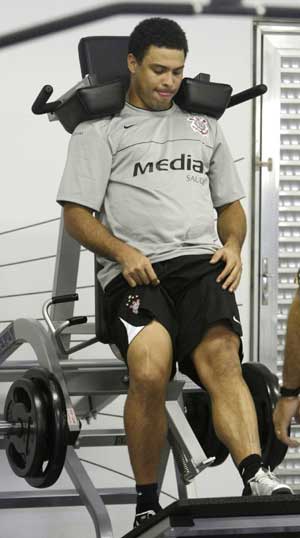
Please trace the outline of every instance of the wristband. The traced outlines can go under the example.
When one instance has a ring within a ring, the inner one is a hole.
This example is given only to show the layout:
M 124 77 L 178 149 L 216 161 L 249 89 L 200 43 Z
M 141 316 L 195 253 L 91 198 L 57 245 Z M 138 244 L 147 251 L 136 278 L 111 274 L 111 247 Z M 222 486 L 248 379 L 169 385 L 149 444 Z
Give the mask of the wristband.
M 293 389 L 282 386 L 280 389 L 280 395 L 283 397 L 297 397 L 300 393 L 300 387 L 296 388 Z

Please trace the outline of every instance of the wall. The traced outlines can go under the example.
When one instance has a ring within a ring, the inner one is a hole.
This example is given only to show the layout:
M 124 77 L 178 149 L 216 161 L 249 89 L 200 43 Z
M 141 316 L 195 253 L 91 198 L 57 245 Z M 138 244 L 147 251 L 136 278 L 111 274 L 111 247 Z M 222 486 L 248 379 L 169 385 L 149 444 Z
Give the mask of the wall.
M 41 305 L 51 295 L 58 228 L 59 206 L 54 202 L 64 164 L 69 136 L 58 123 L 49 124 L 46 116 L 38 117 L 32 115 L 30 108 L 41 87 L 48 82 L 54 86 L 54 100 L 80 79 L 77 45 L 81 37 L 91 35 L 127 35 L 143 16 L 119 16 L 0 51 L 0 63 L 2 76 L 0 110 L 2 133 L 0 220 L 0 331 L 6 326 L 9 320 L 24 316 L 41 318 Z M 252 25 L 249 18 L 200 17 L 173 17 L 186 29 L 190 50 L 186 66 L 186 76 L 193 76 L 199 72 L 210 73 L 213 81 L 226 82 L 232 85 L 235 93 L 251 86 Z M 24 538 L 30 535 L 48 536 L 93 536 L 93 529 L 84 508 L 29 511 L 2 511 L 1 518 L 5 538 L 14 536 L 18 518 L 22 521 Z M 251 170 L 251 103 L 246 103 L 227 111 L 221 121 L 235 160 L 243 158 L 237 165 L 248 195 L 243 202 L 249 221 L 251 204 L 250 188 Z M 27 0 L 26 7 L 16 0 L 1 8 L 0 33 L 6 33 L 15 28 L 32 24 L 93 6 L 92 2 L 77 0 L 62 5 L 58 2 L 49 3 Z M 229 459 L 223 466 L 208 471 L 197 479 L 192 495 L 200 496 L 240 495 L 241 482 Z M 242 281 L 237 295 L 244 329 L 245 360 L 249 359 L 250 251 L 250 232 L 243 250 L 244 271 Z M 131 473 L 125 448 L 117 457 L 105 449 L 85 449 L 87 459 L 101 461 L 113 468 L 124 469 Z M 120 536 L 129 530 L 132 522 L 132 507 L 111 507 L 115 536 Z M 131 482 L 120 478 L 107 471 L 102 473 L 89 465 L 88 469 L 98 488 L 113 484 L 132 486 Z M 1 455 L 1 489 L 13 491 L 24 488 L 23 481 L 14 477 L 8 469 L 3 453 Z M 83 253 L 78 284 L 93 286 L 92 256 L 88 253 Z M 81 291 L 76 313 L 93 315 L 92 287 Z M 79 357 L 112 357 L 110 349 L 99 344 L 89 351 L 78 353 Z M 172 464 L 164 487 L 174 495 L 176 491 Z M 13 358 L 32 359 L 32 353 L 28 346 L 23 346 Z M 7 233 L 10 230 L 49 220 L 46 224 Z M 64 475 L 57 485 L 71 487 L 69 479 Z M 122 401 L 111 408 L 121 415 Z M 113 419 L 119 428 L 122 424 L 122 419 Z M 22 263 L 32 258 L 43 258 L 38 261 Z M 163 505 L 169 504 L 170 498 L 163 497 Z M 7 391 L 3 385 L 2 396 Z

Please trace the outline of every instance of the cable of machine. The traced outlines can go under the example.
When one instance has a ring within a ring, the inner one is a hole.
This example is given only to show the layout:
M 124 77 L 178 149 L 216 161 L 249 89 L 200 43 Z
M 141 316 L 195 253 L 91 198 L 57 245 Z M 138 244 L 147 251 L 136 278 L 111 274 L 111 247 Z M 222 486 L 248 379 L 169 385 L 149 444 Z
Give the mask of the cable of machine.
M 97 463 L 92 461 L 81 458 L 79 458 L 81 462 L 89 464 L 103 469 L 108 471 L 119 475 L 134 481 L 135 479 L 129 475 L 126 474 L 116 470 Z M 176 501 L 179 499 L 166 492 L 161 490 L 161 493 Z

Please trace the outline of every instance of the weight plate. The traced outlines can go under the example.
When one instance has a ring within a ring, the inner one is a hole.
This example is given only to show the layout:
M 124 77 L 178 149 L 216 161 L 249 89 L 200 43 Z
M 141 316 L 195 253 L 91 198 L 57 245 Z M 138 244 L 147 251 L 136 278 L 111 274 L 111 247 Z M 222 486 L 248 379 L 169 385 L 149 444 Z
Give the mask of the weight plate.
M 9 464 L 17 476 L 25 478 L 32 473 L 36 472 L 42 463 L 47 451 L 45 441 L 47 422 L 46 418 L 47 414 L 46 405 L 40 390 L 30 379 L 21 378 L 12 384 L 6 397 L 4 413 L 5 420 L 18 426 L 14 431 L 10 432 L 7 437 L 6 452 Z
M 42 368 L 34 368 L 27 371 L 23 376 L 29 380 L 42 391 L 46 402 L 48 412 L 47 415 L 47 424 L 46 441 L 48 448 L 48 455 L 39 468 L 30 473 L 30 476 L 26 476 L 26 481 L 32 486 L 38 488 L 44 488 L 49 487 L 55 483 L 59 477 L 64 466 L 67 448 L 68 430 L 65 401 L 64 395 L 60 385 L 55 376 L 47 370 Z

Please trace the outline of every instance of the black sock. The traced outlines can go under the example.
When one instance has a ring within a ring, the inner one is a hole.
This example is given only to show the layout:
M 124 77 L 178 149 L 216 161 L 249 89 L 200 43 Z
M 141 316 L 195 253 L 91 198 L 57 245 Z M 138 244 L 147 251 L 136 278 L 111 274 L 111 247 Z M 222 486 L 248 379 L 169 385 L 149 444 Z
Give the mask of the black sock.
M 243 460 L 241 462 L 238 466 L 238 469 L 242 479 L 244 483 L 244 485 L 247 485 L 249 479 L 253 478 L 254 476 L 261 467 L 263 467 L 263 462 L 261 456 L 257 454 L 251 454 Z
M 152 484 L 140 485 L 136 485 L 137 496 L 137 500 L 136 513 L 140 513 L 149 510 L 153 510 L 157 513 L 161 508 L 159 504 L 158 495 L 157 488 L 158 490 L 158 486 L 157 482 Z

